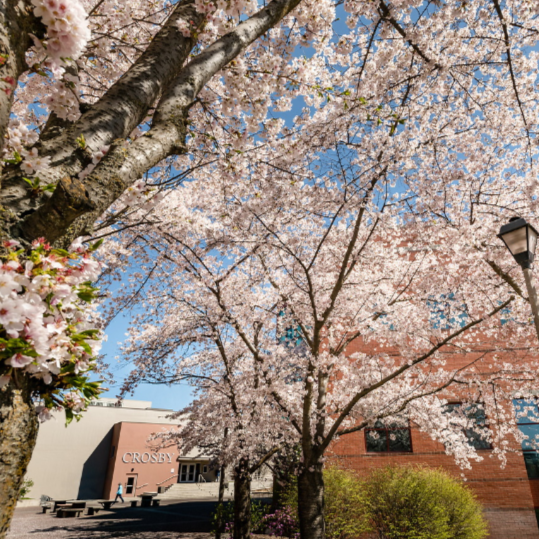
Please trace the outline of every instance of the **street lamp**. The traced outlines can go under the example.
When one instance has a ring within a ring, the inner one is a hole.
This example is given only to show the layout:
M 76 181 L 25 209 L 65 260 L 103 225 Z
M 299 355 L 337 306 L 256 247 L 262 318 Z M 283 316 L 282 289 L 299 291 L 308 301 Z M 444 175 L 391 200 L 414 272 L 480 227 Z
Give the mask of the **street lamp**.
M 502 240 L 517 262 L 523 269 L 527 290 L 533 314 L 537 334 L 539 339 L 539 310 L 537 300 L 537 294 L 533 283 L 532 266 L 534 259 L 538 236 L 539 234 L 536 229 L 522 218 L 516 217 L 512 217 L 508 224 L 502 226 L 498 237 Z

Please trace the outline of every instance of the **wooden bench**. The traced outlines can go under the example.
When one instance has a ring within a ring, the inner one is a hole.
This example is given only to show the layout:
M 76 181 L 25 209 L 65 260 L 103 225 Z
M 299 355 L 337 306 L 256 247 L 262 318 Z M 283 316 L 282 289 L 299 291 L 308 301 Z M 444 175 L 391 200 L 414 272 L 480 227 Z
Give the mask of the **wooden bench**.
M 57 513 L 57 517 L 60 518 L 72 518 L 79 517 L 82 511 L 84 510 L 81 508 L 58 508 Z
M 138 501 L 136 500 L 132 500 L 130 503 L 130 505 L 132 508 L 137 507 Z
M 160 501 L 162 500 L 159 499 L 153 499 L 152 502 L 152 506 L 154 507 L 158 507 L 160 505 Z
M 94 514 L 98 514 L 98 512 L 102 509 L 100 508 L 90 506 L 92 507 L 88 507 L 87 515 L 89 516 L 93 516 Z

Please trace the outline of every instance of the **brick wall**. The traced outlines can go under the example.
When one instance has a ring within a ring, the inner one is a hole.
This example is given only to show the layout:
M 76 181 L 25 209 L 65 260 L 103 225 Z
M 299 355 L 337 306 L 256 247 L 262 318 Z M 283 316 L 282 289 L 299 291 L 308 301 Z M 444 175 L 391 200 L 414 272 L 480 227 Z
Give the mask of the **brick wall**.
M 412 427 L 412 453 L 367 453 L 364 432 L 354 433 L 343 437 L 332 445 L 329 456 L 332 461 L 345 468 L 355 470 L 361 475 L 366 475 L 370 470 L 390 464 L 419 464 L 436 468 L 441 467 L 455 477 L 460 478 L 465 475 L 466 482 L 475 493 L 485 509 L 485 515 L 490 525 L 490 539 L 539 539 L 539 531 L 534 508 L 539 506 L 539 481 L 528 481 L 522 453 L 509 453 L 507 465 L 503 469 L 498 459 L 489 451 L 479 451 L 483 461 L 473 463 L 471 470 L 462 470 L 455 463 L 453 458 L 445 454 L 443 446 Z

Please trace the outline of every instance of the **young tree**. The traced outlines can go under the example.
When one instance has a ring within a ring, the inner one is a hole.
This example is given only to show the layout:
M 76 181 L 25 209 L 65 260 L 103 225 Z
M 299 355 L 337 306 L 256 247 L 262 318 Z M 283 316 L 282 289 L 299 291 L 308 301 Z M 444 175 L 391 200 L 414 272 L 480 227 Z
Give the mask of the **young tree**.
M 175 335 L 177 348 L 174 354 L 174 360 L 156 365 L 145 361 L 137 353 L 134 359 L 137 367 L 125 383 L 123 391 L 132 391 L 139 383 L 174 384 L 185 380 L 195 388 L 195 398 L 189 406 L 170 417 L 179 419 L 179 428 L 155 436 L 163 443 L 177 445 L 184 454 L 198 449 L 210 456 L 221 468 L 231 469 L 234 486 L 234 539 L 249 539 L 251 535 L 251 488 L 252 476 L 266 464 L 294 438 L 287 418 L 276 410 L 272 399 L 268 397 L 265 391 L 258 391 L 262 374 L 257 365 L 251 361 L 250 354 L 241 340 L 232 341 L 230 328 L 217 316 L 208 311 L 204 312 L 192 303 L 190 309 L 192 331 L 186 331 Z

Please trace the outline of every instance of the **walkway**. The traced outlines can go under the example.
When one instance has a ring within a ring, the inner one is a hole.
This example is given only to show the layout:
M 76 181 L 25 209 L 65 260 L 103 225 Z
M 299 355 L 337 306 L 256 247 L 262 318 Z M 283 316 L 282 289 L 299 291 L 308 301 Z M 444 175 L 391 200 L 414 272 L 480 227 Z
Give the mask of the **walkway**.
M 107 539 L 111 538 L 146 539 L 209 539 L 210 526 L 209 521 L 211 512 L 214 510 L 216 503 L 212 501 L 186 501 L 182 502 L 170 500 L 159 507 L 145 508 L 130 508 L 128 504 L 116 504 L 111 511 L 100 511 L 98 515 L 86 516 L 76 519 L 60 519 L 50 514 L 42 514 L 40 506 L 17 509 L 7 539 Z

